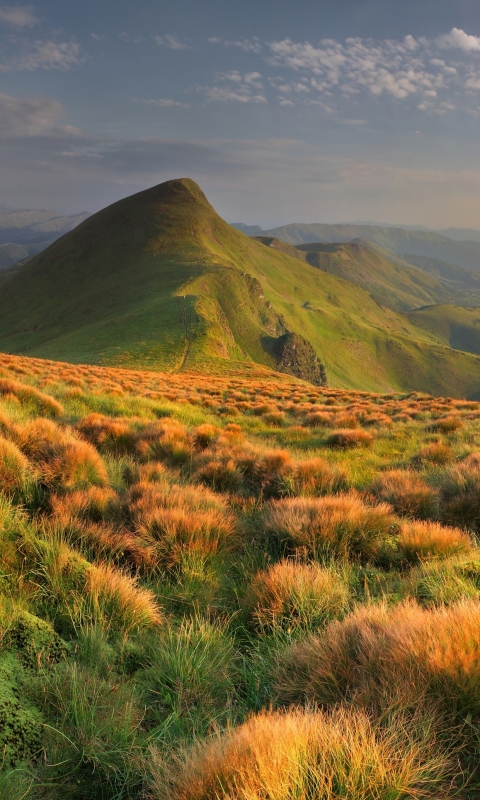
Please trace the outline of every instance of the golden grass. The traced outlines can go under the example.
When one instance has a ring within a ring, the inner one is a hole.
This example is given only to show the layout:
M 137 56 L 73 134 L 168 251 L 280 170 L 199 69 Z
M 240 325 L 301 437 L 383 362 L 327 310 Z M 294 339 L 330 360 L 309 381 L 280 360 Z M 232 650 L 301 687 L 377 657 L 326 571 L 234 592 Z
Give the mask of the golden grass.
M 304 564 L 289 560 L 283 560 L 256 575 L 246 593 L 243 604 L 249 618 L 253 625 L 261 629 L 280 626 L 289 630 L 297 627 L 318 626 L 342 614 L 347 608 L 350 598 L 349 587 L 337 572 L 331 569 L 323 568 L 316 564 Z
M 349 699 L 356 704 L 383 709 L 395 706 L 415 708 L 418 704 L 429 700 L 443 707 L 447 713 L 480 713 L 480 601 L 465 600 L 453 605 L 425 610 L 411 600 L 391 609 L 385 604 L 359 607 L 341 622 L 333 621 L 321 636 L 313 636 L 292 646 L 284 655 L 277 674 L 277 688 L 282 702 L 296 702 L 300 700 L 329 704 Z
M 355 493 L 317 498 L 290 498 L 274 502 L 267 507 L 264 518 L 264 528 L 268 535 L 290 551 L 305 552 L 311 556 L 319 556 L 329 554 L 348 559 L 374 560 L 381 556 L 384 545 L 396 530 L 396 521 L 389 504 L 381 503 L 375 506 L 367 506 Z
M 439 509 L 439 499 L 437 491 L 428 485 L 416 474 L 407 470 L 391 470 L 379 475 L 371 487 L 371 491 L 378 499 L 391 505 L 398 515 L 423 519 L 427 519 L 437 516 Z
M 286 712 L 265 712 L 251 718 L 240 727 L 218 734 L 182 753 L 172 762 L 166 763 L 154 752 L 151 800 L 279 800 L 291 798 L 318 798 L 324 800 L 337 800 L 341 797 L 357 800 L 415 800 L 446 797 L 449 762 L 433 743 L 411 741 L 401 728 L 375 729 L 366 715 L 361 712 L 338 708 L 330 714 L 297 709 Z
M 86 613 L 104 629 L 109 631 L 120 632 L 126 636 L 134 630 L 159 625 L 163 622 L 163 616 L 152 591 L 140 587 L 136 579 L 107 564 L 91 565 L 86 572 Z
M 474 552 L 474 545 L 470 536 L 459 528 L 447 527 L 435 522 L 417 521 L 402 524 L 399 534 L 398 541 L 403 558 L 410 563 L 414 563 L 434 558 L 446 558 L 456 555 L 466 555 Z
M 23 489 L 28 480 L 33 480 L 35 474 L 31 464 L 27 458 L 14 443 L 5 439 L 0 436 L 0 492 L 4 493 L 8 496 L 12 496 Z
M 326 439 L 325 444 L 327 447 L 339 449 L 348 449 L 369 447 L 373 444 L 374 436 L 362 430 L 357 430 L 345 429 L 332 432 Z

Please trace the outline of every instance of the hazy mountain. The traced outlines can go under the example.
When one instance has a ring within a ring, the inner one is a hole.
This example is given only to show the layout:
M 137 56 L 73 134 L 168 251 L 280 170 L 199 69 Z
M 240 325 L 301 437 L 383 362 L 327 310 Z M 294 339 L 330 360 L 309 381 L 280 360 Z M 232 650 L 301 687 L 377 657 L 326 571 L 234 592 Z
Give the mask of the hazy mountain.
M 263 235 L 275 237 L 294 245 L 317 242 L 346 242 L 358 237 L 375 243 L 403 256 L 412 255 L 438 259 L 471 270 L 480 272 L 480 242 L 470 241 L 457 242 L 447 237 L 435 233 L 401 228 L 358 225 L 345 225 L 307 224 L 296 223 L 263 232 Z

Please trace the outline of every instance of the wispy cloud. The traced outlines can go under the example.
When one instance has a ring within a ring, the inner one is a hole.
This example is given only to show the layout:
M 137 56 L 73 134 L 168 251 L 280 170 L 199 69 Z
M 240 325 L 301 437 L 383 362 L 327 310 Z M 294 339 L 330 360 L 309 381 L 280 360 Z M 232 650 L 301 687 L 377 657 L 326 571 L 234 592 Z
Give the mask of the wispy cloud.
M 39 21 L 34 13 L 33 6 L 29 5 L 27 6 L 0 6 L 0 22 L 16 28 L 34 27 Z
M 79 44 L 74 41 L 62 42 L 36 40 L 32 42 L 23 41 L 18 52 L 0 63 L 0 72 L 25 71 L 30 71 L 38 69 L 46 69 L 67 70 L 81 63 L 81 50 Z
M 64 109 L 60 103 L 50 98 L 29 97 L 19 99 L 0 93 L 0 138 L 5 138 L 25 136 L 38 136 L 50 131 L 57 125 L 58 121 L 64 114 Z
M 264 92 L 264 87 L 261 74 L 256 71 L 241 73 L 236 70 L 226 73 L 219 73 L 216 77 L 215 85 L 210 87 L 198 87 L 198 91 L 204 94 L 209 102 L 227 102 L 250 103 L 258 104 L 267 102 Z
M 136 99 L 135 102 L 137 102 L 148 105 L 166 108 L 167 107 L 173 107 L 190 108 L 190 104 L 173 100 L 174 99 L 162 98 L 157 99 Z
M 263 53 L 263 45 L 261 41 L 258 37 L 255 36 L 250 39 L 234 40 L 228 40 L 218 37 L 212 37 L 207 40 L 211 43 L 223 44 L 226 47 L 233 47 L 238 48 L 243 51 L 258 54 Z
M 458 28 L 453 28 L 450 32 L 434 39 L 409 35 L 400 40 L 381 40 L 350 38 L 344 40 L 324 39 L 317 44 L 307 41 L 299 42 L 287 37 L 283 40 L 263 42 L 256 37 L 249 40 L 230 41 L 217 37 L 210 38 L 209 42 L 228 47 L 237 47 L 259 57 L 282 74 L 268 79 L 280 106 L 297 105 L 302 95 L 307 104 L 321 107 L 320 96 L 329 109 L 345 100 L 349 101 L 366 94 L 374 98 L 389 97 L 398 101 L 412 99 L 419 110 L 443 114 L 458 109 L 458 96 L 464 94 L 464 110 L 469 111 L 468 92 L 480 90 L 480 63 L 476 60 L 480 50 L 480 37 L 468 33 Z M 211 100 L 227 93 L 214 88 L 211 93 Z M 292 72 L 298 77 L 293 81 L 286 76 L 285 70 Z
M 157 45 L 166 47 L 170 49 L 179 51 L 182 50 L 187 50 L 191 48 L 191 46 L 187 40 L 180 40 L 177 36 L 169 34 L 165 34 L 164 36 L 153 36 L 154 40 Z

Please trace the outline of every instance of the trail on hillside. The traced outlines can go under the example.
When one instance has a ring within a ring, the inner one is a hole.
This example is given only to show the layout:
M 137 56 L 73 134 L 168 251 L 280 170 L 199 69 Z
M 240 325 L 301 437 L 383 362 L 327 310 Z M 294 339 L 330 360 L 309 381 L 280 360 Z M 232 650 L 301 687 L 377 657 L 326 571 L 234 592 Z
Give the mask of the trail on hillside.
M 186 299 L 186 295 L 183 295 L 182 321 L 185 331 L 185 345 L 183 354 L 179 366 L 172 371 L 177 374 L 183 370 L 187 362 L 191 347 L 191 340 L 189 336 L 188 319 L 188 311 Z M 199 249 L 201 254 L 206 253 L 196 232 L 194 223 L 195 217 L 195 212 L 193 207 L 189 223 L 190 232 Z M 202 255 L 201 258 L 193 263 L 194 276 L 197 277 L 200 273 L 200 266 L 202 262 Z M 193 198 L 189 198 L 188 203 L 193 206 L 194 206 Z

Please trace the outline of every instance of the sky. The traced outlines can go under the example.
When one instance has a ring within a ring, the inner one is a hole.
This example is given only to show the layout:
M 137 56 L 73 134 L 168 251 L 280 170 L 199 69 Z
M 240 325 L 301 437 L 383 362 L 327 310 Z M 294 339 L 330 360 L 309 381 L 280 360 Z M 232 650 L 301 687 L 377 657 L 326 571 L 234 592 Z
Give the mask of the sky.
M 219 213 L 227 220 L 272 227 L 290 222 L 376 221 L 433 227 L 480 227 L 480 0 L 227 0 L 41 0 L 27 4 L 4 4 L 0 1 L 0 205 L 13 208 L 48 208 L 64 213 L 93 212 L 121 198 L 171 178 L 188 176 L 197 181 Z

